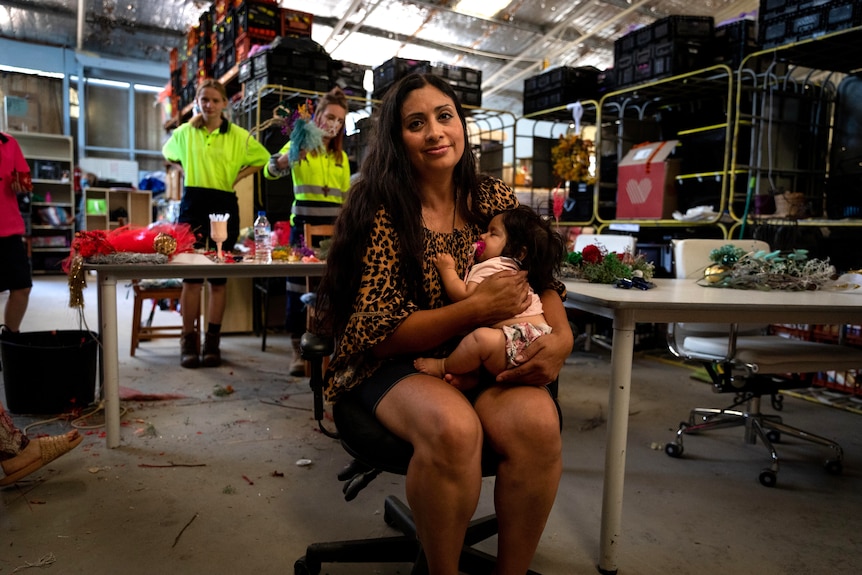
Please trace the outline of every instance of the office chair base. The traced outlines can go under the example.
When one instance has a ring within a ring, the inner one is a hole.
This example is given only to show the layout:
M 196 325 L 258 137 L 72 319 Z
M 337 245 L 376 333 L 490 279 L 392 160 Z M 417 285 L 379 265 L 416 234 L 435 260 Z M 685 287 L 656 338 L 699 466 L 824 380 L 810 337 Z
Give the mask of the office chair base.
M 755 444 L 758 438 L 771 455 L 771 465 L 760 472 L 758 479 L 763 486 L 772 487 L 776 485 L 779 466 L 779 457 L 773 444 L 781 441 L 782 435 L 790 436 L 833 449 L 833 457 L 824 461 L 824 467 L 829 474 L 838 475 L 843 472 L 843 450 L 836 442 L 783 423 L 780 416 L 760 414 L 760 396 L 749 397 L 749 409 L 745 411 L 729 409 L 715 409 L 699 408 L 692 410 L 688 422 L 681 422 L 674 442 L 666 443 L 665 452 L 669 457 L 680 458 L 684 453 L 683 436 L 726 427 L 745 426 L 745 442 Z
M 416 534 L 416 528 L 412 513 L 407 505 L 394 496 L 390 496 L 385 499 L 384 512 L 384 520 L 386 524 L 402 532 L 402 536 L 386 537 L 373 539 L 315 543 L 308 546 L 305 555 L 296 561 L 294 567 L 294 575 L 319 575 L 323 563 L 414 563 L 411 575 L 422 575 L 428 572 L 427 564 Z M 459 564 L 459 571 L 472 575 L 490 575 L 493 571 L 496 561 L 494 556 L 475 549 L 473 545 L 491 537 L 497 533 L 497 522 L 495 514 L 472 520 L 467 530 Z M 540 575 L 530 569 L 526 575 Z

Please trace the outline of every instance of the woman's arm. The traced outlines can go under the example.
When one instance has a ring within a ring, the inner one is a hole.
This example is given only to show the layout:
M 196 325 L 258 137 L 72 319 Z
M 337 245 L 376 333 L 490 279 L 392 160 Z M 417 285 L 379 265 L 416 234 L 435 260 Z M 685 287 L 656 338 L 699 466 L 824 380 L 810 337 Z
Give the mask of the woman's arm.
M 541 295 L 546 321 L 552 327 L 552 332 L 539 338 L 524 350 L 518 360 L 523 365 L 502 371 L 495 379 L 499 382 L 507 382 L 536 385 L 544 385 L 554 380 L 558 375 L 566 359 L 571 353 L 574 341 L 568 318 L 559 293 L 553 290 L 545 290 Z
M 528 307 L 530 298 L 526 272 L 504 271 L 491 276 L 478 286 L 473 294 L 465 299 L 440 308 L 417 311 L 408 316 L 390 336 L 373 348 L 376 356 L 381 357 L 422 352 L 432 349 L 478 326 L 491 325 L 518 314 Z
M 234 182 L 233 183 L 234 188 L 238 182 L 246 177 L 251 175 L 261 170 L 264 166 L 247 166 L 241 169 Z

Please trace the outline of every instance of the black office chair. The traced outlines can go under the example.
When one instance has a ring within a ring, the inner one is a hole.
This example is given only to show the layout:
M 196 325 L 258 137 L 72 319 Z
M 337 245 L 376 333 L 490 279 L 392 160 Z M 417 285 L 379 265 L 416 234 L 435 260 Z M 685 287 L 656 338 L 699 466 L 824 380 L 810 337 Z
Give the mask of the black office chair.
M 385 429 L 374 416 L 347 396 L 334 404 L 332 414 L 338 432 L 329 431 L 323 424 L 323 358 L 331 355 L 334 346 L 331 338 L 318 336 L 308 332 L 301 337 L 302 357 L 310 363 L 310 383 L 314 398 L 314 416 L 321 430 L 328 436 L 340 439 L 343 447 L 354 459 L 338 476 L 344 483 L 343 492 L 347 501 L 351 500 L 381 472 L 405 475 L 413 452 L 412 446 Z M 387 496 L 384 507 L 384 521 L 390 526 L 400 531 L 403 535 L 368 539 L 338 541 L 309 544 L 305 554 L 294 563 L 294 575 L 318 575 L 324 563 L 413 563 L 412 575 L 428 573 L 426 560 L 416 533 L 416 527 L 409 507 L 396 496 Z M 461 555 L 459 571 L 473 575 L 486 575 L 492 572 L 497 558 L 472 547 L 497 533 L 496 514 L 474 519 L 469 525 Z M 493 476 L 496 470 L 496 462 L 492 453 L 488 451 L 483 455 L 483 476 Z M 556 398 L 558 382 L 551 384 L 552 395 Z M 540 575 L 533 571 L 528 571 L 528 575 Z

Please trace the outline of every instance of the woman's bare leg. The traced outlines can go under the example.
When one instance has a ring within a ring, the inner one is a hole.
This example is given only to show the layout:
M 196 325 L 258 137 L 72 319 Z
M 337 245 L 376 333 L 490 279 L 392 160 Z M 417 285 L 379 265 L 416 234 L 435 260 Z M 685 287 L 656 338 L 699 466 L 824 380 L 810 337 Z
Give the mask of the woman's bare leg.
M 555 404 L 546 390 L 539 386 L 492 386 L 481 394 L 476 403 L 476 409 L 485 430 L 485 442 L 500 455 L 501 461 L 498 467 L 495 486 L 495 506 L 499 527 L 496 575 L 523 575 L 528 569 L 536 550 L 555 499 L 562 471 L 560 424 Z
M 409 465 L 406 480 L 407 499 L 415 518 L 419 537 L 426 555 L 431 575 L 457 575 L 459 557 L 467 527 L 477 507 L 482 481 L 481 465 L 482 433 L 478 418 L 471 405 L 461 393 L 444 381 L 427 375 L 415 375 L 404 379 L 388 392 L 380 402 L 376 414 L 383 425 L 413 445 L 414 453 Z

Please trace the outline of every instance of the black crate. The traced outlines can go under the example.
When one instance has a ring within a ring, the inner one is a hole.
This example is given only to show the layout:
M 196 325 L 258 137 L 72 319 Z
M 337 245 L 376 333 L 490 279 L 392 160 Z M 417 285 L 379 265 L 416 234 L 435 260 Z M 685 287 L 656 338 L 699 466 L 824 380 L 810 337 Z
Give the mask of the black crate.
M 764 19 L 771 19 L 776 16 L 785 15 L 792 15 L 801 10 L 812 8 L 828 4 L 832 0 L 760 0 L 760 6 L 758 12 L 759 18 Z
M 677 75 L 702 68 L 708 65 L 711 59 L 711 43 L 697 40 L 689 40 L 681 39 L 679 40 L 662 42 L 654 45 L 652 49 L 652 57 L 649 63 L 649 68 L 641 67 L 636 68 L 635 76 L 637 81 L 656 79 Z
M 655 21 L 650 27 L 652 31 L 652 43 L 686 38 L 691 39 L 699 39 L 710 40 L 714 34 L 714 19 L 710 16 L 671 15 Z
M 452 87 L 462 106 L 481 107 L 482 99 L 482 93 L 480 88 L 472 88 L 464 86 L 453 86 Z
M 244 84 L 244 97 L 253 96 L 265 86 L 279 86 L 296 89 L 319 92 L 328 92 L 332 87 L 332 83 L 331 78 L 327 75 L 299 74 L 294 73 L 288 74 L 280 74 L 274 73 L 254 77 L 248 80 Z
M 524 85 L 524 96 L 532 96 L 552 92 L 561 91 L 567 94 L 572 94 L 572 102 L 576 99 L 595 99 L 597 95 L 598 78 L 600 71 L 593 67 L 558 67 L 526 79 Z
M 374 81 L 373 80 L 374 93 L 382 96 L 386 89 L 400 79 L 412 72 L 417 68 L 431 63 L 425 60 L 417 60 L 394 57 L 373 69 Z
M 718 64 L 726 64 L 733 68 L 738 67 L 742 60 L 748 55 L 759 50 L 759 44 L 757 40 L 756 22 L 752 20 L 739 20 L 715 28 L 713 51 L 713 61 Z
M 258 3 L 251 0 L 245 0 L 236 10 L 236 35 L 238 36 L 243 33 L 258 34 L 271 34 L 273 37 L 281 34 L 281 15 L 278 6 L 268 3 Z
M 842 1 L 835 1 L 824 7 L 826 14 L 826 24 L 828 32 L 832 32 L 862 25 L 862 0 L 844 0 Z
M 317 44 L 307 38 L 298 37 L 289 39 L 277 45 L 261 51 L 252 57 L 253 65 L 252 74 L 257 77 L 266 74 L 286 75 L 306 73 L 311 74 L 323 74 L 330 75 L 334 67 L 333 59 L 323 51 L 317 49 Z
M 238 63 L 238 78 L 239 82 L 244 83 L 253 78 L 254 77 L 253 68 L 253 58 L 248 58 Z
M 450 85 L 471 88 L 480 88 L 482 79 L 482 71 L 474 69 L 444 64 L 432 64 L 430 62 L 419 66 L 414 70 L 419 73 L 428 73 L 438 76 L 447 80 Z
M 805 4 L 809 7 L 798 9 L 794 12 L 762 17 L 759 24 L 759 39 L 763 48 L 769 48 L 817 37 L 828 33 L 862 25 L 862 0 L 833 0 L 829 2 L 821 2 L 812 7 L 810 2 Z

